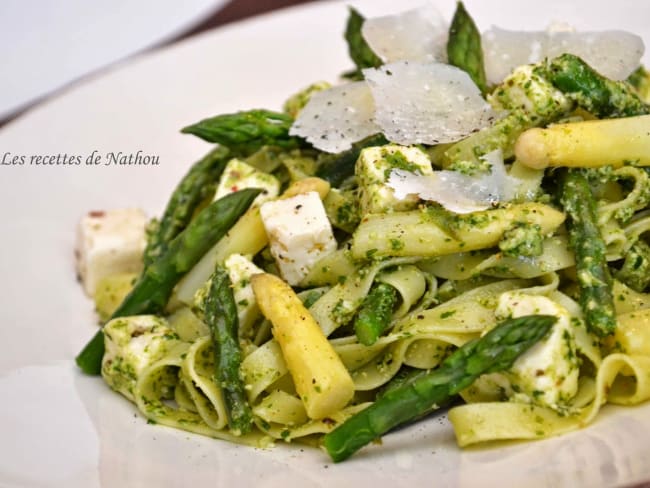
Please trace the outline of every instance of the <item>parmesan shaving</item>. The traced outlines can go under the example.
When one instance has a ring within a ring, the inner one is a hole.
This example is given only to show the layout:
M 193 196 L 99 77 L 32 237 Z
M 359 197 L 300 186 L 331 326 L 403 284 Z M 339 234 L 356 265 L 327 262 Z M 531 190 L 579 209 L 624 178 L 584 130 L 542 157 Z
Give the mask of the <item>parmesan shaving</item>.
M 368 136 L 381 132 L 373 121 L 374 111 L 374 102 L 366 82 L 361 81 L 346 84 L 318 92 L 313 94 L 306 106 L 302 109 L 290 130 L 289 135 L 303 137 L 316 148 L 326 152 L 335 153 L 350 149 L 352 144 Z
M 498 203 L 510 200 L 512 196 L 510 189 L 511 178 L 507 175 L 503 160 L 501 150 L 496 150 L 484 155 L 485 160 L 490 164 L 491 169 L 490 173 L 474 176 L 470 176 L 454 171 L 443 170 L 437 171 L 432 175 L 422 175 L 399 169 L 392 170 L 387 185 L 393 189 L 394 195 L 397 199 L 403 199 L 410 195 L 416 195 L 423 200 L 434 201 L 438 203 L 448 210 L 460 214 L 488 209 Z
M 489 82 L 495 84 L 499 83 L 515 68 L 521 65 L 540 62 L 545 58 L 552 58 L 565 53 L 570 53 L 580 57 L 602 75 L 615 80 L 624 80 L 639 66 L 644 50 L 643 40 L 639 36 L 623 31 L 581 32 L 570 32 L 563 25 L 561 29 L 555 27 L 546 31 L 512 31 L 493 27 L 484 33 L 482 38 L 486 75 Z
M 378 55 L 383 61 L 388 63 L 400 60 L 427 61 L 446 61 L 446 47 L 449 27 L 442 15 L 434 6 L 429 4 L 416 9 L 405 11 L 398 14 L 366 19 L 362 27 L 362 35 L 374 53 Z
M 373 69 L 367 69 L 363 71 L 373 96 L 376 108 L 375 121 L 389 141 L 404 145 L 421 144 L 434 144 L 454 142 L 489 125 L 495 119 L 495 114 L 489 104 L 483 99 L 479 90 L 466 72 L 447 64 L 401 61 Z

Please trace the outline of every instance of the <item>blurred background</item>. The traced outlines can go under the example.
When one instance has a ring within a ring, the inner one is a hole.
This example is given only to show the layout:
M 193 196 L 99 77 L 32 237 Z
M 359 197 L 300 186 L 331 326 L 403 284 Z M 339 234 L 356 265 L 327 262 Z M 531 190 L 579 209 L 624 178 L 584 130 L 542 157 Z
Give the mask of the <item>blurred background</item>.
M 0 7 L 0 64 L 4 75 L 0 79 L 0 127 L 44 99 L 55 94 L 81 79 L 101 73 L 103 69 L 128 59 L 136 54 L 163 47 L 214 28 L 249 17 L 314 0 L 118 0 L 1 0 Z

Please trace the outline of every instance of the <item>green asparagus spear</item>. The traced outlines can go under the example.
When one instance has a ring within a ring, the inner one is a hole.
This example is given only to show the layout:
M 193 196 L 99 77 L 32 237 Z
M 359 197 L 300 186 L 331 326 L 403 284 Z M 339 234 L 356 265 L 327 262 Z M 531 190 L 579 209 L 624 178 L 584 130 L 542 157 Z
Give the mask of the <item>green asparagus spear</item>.
M 646 104 L 650 103 L 650 72 L 643 66 L 641 66 L 636 70 L 628 77 L 626 81 L 634 88 L 639 96 Z
M 214 202 L 199 213 L 183 232 L 173 239 L 164 253 L 151 264 L 139 279 L 132 290 L 111 317 L 111 319 L 131 315 L 158 313 L 165 307 L 174 287 L 178 281 L 230 228 L 246 210 L 261 190 L 257 189 L 245 189 L 238 192 L 230 194 Z M 87 374 L 100 374 L 104 348 L 103 333 L 100 329 L 76 358 L 77 365 Z
M 574 100 L 580 106 L 600 118 L 637 116 L 650 113 L 650 107 L 643 102 L 628 83 L 609 80 L 598 73 L 580 58 L 574 55 L 566 53 L 551 60 L 548 64 L 547 71 L 549 80 L 566 95 Z
M 368 294 L 364 299 L 354 323 L 354 330 L 359 342 L 367 346 L 374 344 L 378 338 L 389 325 L 392 317 L 393 308 L 397 300 L 397 290 L 392 286 L 385 283 L 378 283 L 372 287 Z
M 343 461 L 363 446 L 397 426 L 419 416 L 469 386 L 482 374 L 500 371 L 509 368 L 517 358 L 545 335 L 556 320 L 554 316 L 531 315 L 503 321 L 481 338 L 467 343 L 458 349 L 444 361 L 439 368 L 413 377 L 402 385 L 388 391 L 370 406 L 351 417 L 324 437 L 324 445 L 334 462 Z
M 181 132 L 195 135 L 206 141 L 221 144 L 235 150 L 251 153 L 266 145 L 271 145 L 286 149 L 291 149 L 305 145 L 301 139 L 289 135 L 289 130 L 293 122 L 293 118 L 286 114 L 260 109 L 255 109 L 231 114 L 225 114 L 202 120 L 195 124 L 183 128 Z
M 214 350 L 215 368 L 215 378 L 221 388 L 228 414 L 228 421 L 230 429 L 236 433 L 243 434 L 250 432 L 252 425 L 252 412 L 248 403 L 243 381 L 240 376 L 240 366 L 242 358 L 238 336 L 239 325 L 237 311 L 232 289 L 232 284 L 226 270 L 219 265 L 212 276 L 209 291 L 205 298 L 205 320 L 210 330 Z
M 211 194 L 214 190 L 214 184 L 220 177 L 228 160 L 233 157 L 232 152 L 228 148 L 219 146 L 193 165 L 177 186 L 172 194 L 161 219 L 148 233 L 147 245 L 144 252 L 144 266 L 145 270 L 158 256 L 163 254 L 172 239 L 186 227 L 196 210 Z
M 649 75 L 648 71 L 646 70 L 644 66 L 639 66 L 635 71 L 630 74 L 626 80 L 631 86 L 638 90 L 642 88 L 642 86 L 646 81 Z
M 378 391 L 375 400 L 378 400 L 390 392 L 398 388 L 402 388 L 413 382 L 420 377 L 429 374 L 429 370 L 420 369 L 403 365 L 395 376 Z M 405 425 L 411 422 L 416 422 L 436 410 L 445 408 L 456 402 L 462 401 L 458 395 L 452 395 L 436 404 L 432 404 L 430 409 L 423 412 L 418 416 L 403 424 Z
M 600 336 L 605 336 L 613 333 L 616 325 L 615 311 L 612 293 L 612 282 L 606 260 L 606 246 L 597 224 L 596 202 L 588 182 L 581 170 L 565 170 L 560 180 L 560 200 L 568 216 L 567 223 L 570 239 L 570 245 L 575 253 L 577 274 L 580 291 L 579 302 L 584 313 L 587 325 L 591 331 Z
M 357 79 L 363 79 L 362 69 L 369 68 L 373 68 L 383 65 L 382 61 L 371 49 L 363 37 L 361 31 L 362 26 L 365 19 L 356 9 L 350 7 L 348 19 L 345 32 L 345 38 L 347 42 L 349 55 L 356 66 L 356 70 L 346 75 L 350 78 Z
M 318 159 L 319 168 L 316 172 L 316 176 L 327 181 L 334 187 L 338 187 L 348 178 L 354 175 L 356 161 L 362 149 L 374 146 L 380 146 L 388 143 L 387 139 L 381 134 L 377 134 L 366 138 L 353 144 L 351 148 L 345 151 L 334 154 L 322 154 Z
M 630 249 L 625 257 L 623 265 L 620 270 L 616 273 L 616 279 L 620 281 L 637 292 L 644 292 L 647 287 L 650 286 L 650 247 L 644 240 L 638 240 Z
M 481 36 L 473 20 L 466 10 L 462 2 L 458 2 L 456 10 L 450 27 L 447 48 L 448 59 L 450 64 L 466 71 L 484 95 L 487 91 L 487 86 L 481 42 Z
M 413 367 L 405 365 L 403 365 L 397 373 L 391 379 L 391 380 L 381 387 L 377 393 L 375 400 L 380 399 L 388 393 L 398 388 L 402 387 L 406 384 L 411 382 L 418 377 L 424 374 L 428 374 L 428 370 Z

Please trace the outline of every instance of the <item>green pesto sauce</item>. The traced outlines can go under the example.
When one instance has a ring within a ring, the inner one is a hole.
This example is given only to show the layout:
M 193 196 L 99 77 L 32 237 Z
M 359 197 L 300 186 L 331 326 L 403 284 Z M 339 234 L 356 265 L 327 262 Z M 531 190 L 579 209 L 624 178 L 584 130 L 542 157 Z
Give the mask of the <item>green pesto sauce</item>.
M 522 257 L 531 257 L 540 256 L 543 251 L 543 237 L 541 233 L 541 227 L 537 224 L 532 224 L 525 222 L 516 222 L 507 229 L 498 245 L 505 256 Z
M 284 112 L 294 118 L 296 118 L 300 111 L 304 108 L 311 98 L 313 94 L 331 88 L 331 84 L 325 81 L 318 81 L 308 86 L 290 97 L 284 104 L 283 108 Z
M 418 165 L 409 161 L 403 153 L 399 151 L 392 152 L 386 149 L 383 149 L 381 154 L 383 158 L 390 167 L 384 171 L 384 175 L 385 179 L 389 179 L 392 169 L 399 169 L 418 174 L 422 174 Z
M 650 247 L 644 240 L 638 240 L 631 248 L 626 255 L 623 265 L 620 270 L 616 273 L 616 278 L 629 287 L 638 292 L 644 292 L 650 284 Z
M 486 160 L 482 158 L 486 152 L 477 146 L 477 150 L 475 153 L 477 160 L 472 161 L 462 160 L 454 161 L 447 169 L 466 175 L 471 176 L 481 173 L 486 173 L 490 171 L 491 166 Z
M 343 228 L 357 225 L 359 221 L 359 217 L 356 209 L 352 201 L 348 201 L 339 206 L 336 211 L 336 219 L 338 224 Z
M 400 250 L 404 248 L 405 244 L 401 239 L 393 238 L 394 239 L 390 239 L 390 245 L 392 250 L 396 251 Z

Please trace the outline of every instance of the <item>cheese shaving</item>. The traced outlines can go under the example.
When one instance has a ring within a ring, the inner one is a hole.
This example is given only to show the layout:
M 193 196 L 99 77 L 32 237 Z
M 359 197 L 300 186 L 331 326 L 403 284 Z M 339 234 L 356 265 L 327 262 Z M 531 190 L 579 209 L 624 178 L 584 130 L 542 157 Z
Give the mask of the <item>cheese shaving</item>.
M 362 25 L 362 35 L 374 53 L 378 55 L 383 61 L 388 63 L 400 60 L 427 61 L 446 61 L 446 47 L 449 27 L 442 15 L 433 5 L 425 5 L 419 8 L 406 11 L 397 14 L 367 19 Z
M 401 200 L 410 195 L 416 195 L 423 200 L 434 201 L 438 203 L 448 210 L 460 214 L 483 210 L 487 209 L 501 202 L 507 201 L 512 198 L 512 193 L 509 189 L 511 181 L 506 172 L 501 151 L 497 150 L 487 154 L 483 157 L 490 165 L 491 169 L 489 173 L 474 176 L 470 176 L 454 171 L 443 170 L 437 171 L 432 175 L 422 175 L 399 169 L 392 170 L 387 185 L 392 188 L 396 198 Z
M 565 53 L 570 53 L 580 57 L 602 75 L 615 80 L 624 80 L 639 66 L 644 50 L 643 40 L 639 36 L 623 31 L 581 32 L 572 32 L 562 29 L 553 28 L 546 31 L 512 31 L 493 27 L 483 34 L 482 41 L 487 80 L 494 84 L 501 82 L 512 70 L 520 65 L 540 62 L 545 58 L 552 58 Z
M 466 72 L 447 64 L 400 61 L 377 68 L 364 70 L 364 75 L 370 86 L 376 109 L 375 121 L 389 141 L 404 145 L 421 144 L 434 144 L 454 142 L 489 125 L 495 119 L 495 114 L 489 104 L 483 99 L 479 90 Z
M 361 81 L 346 84 L 318 92 L 313 94 L 306 106 L 302 109 L 290 130 L 289 135 L 303 137 L 316 148 L 326 152 L 335 153 L 350 149 L 352 144 L 368 136 L 381 132 L 373 121 L 374 111 L 374 102 L 367 84 Z

